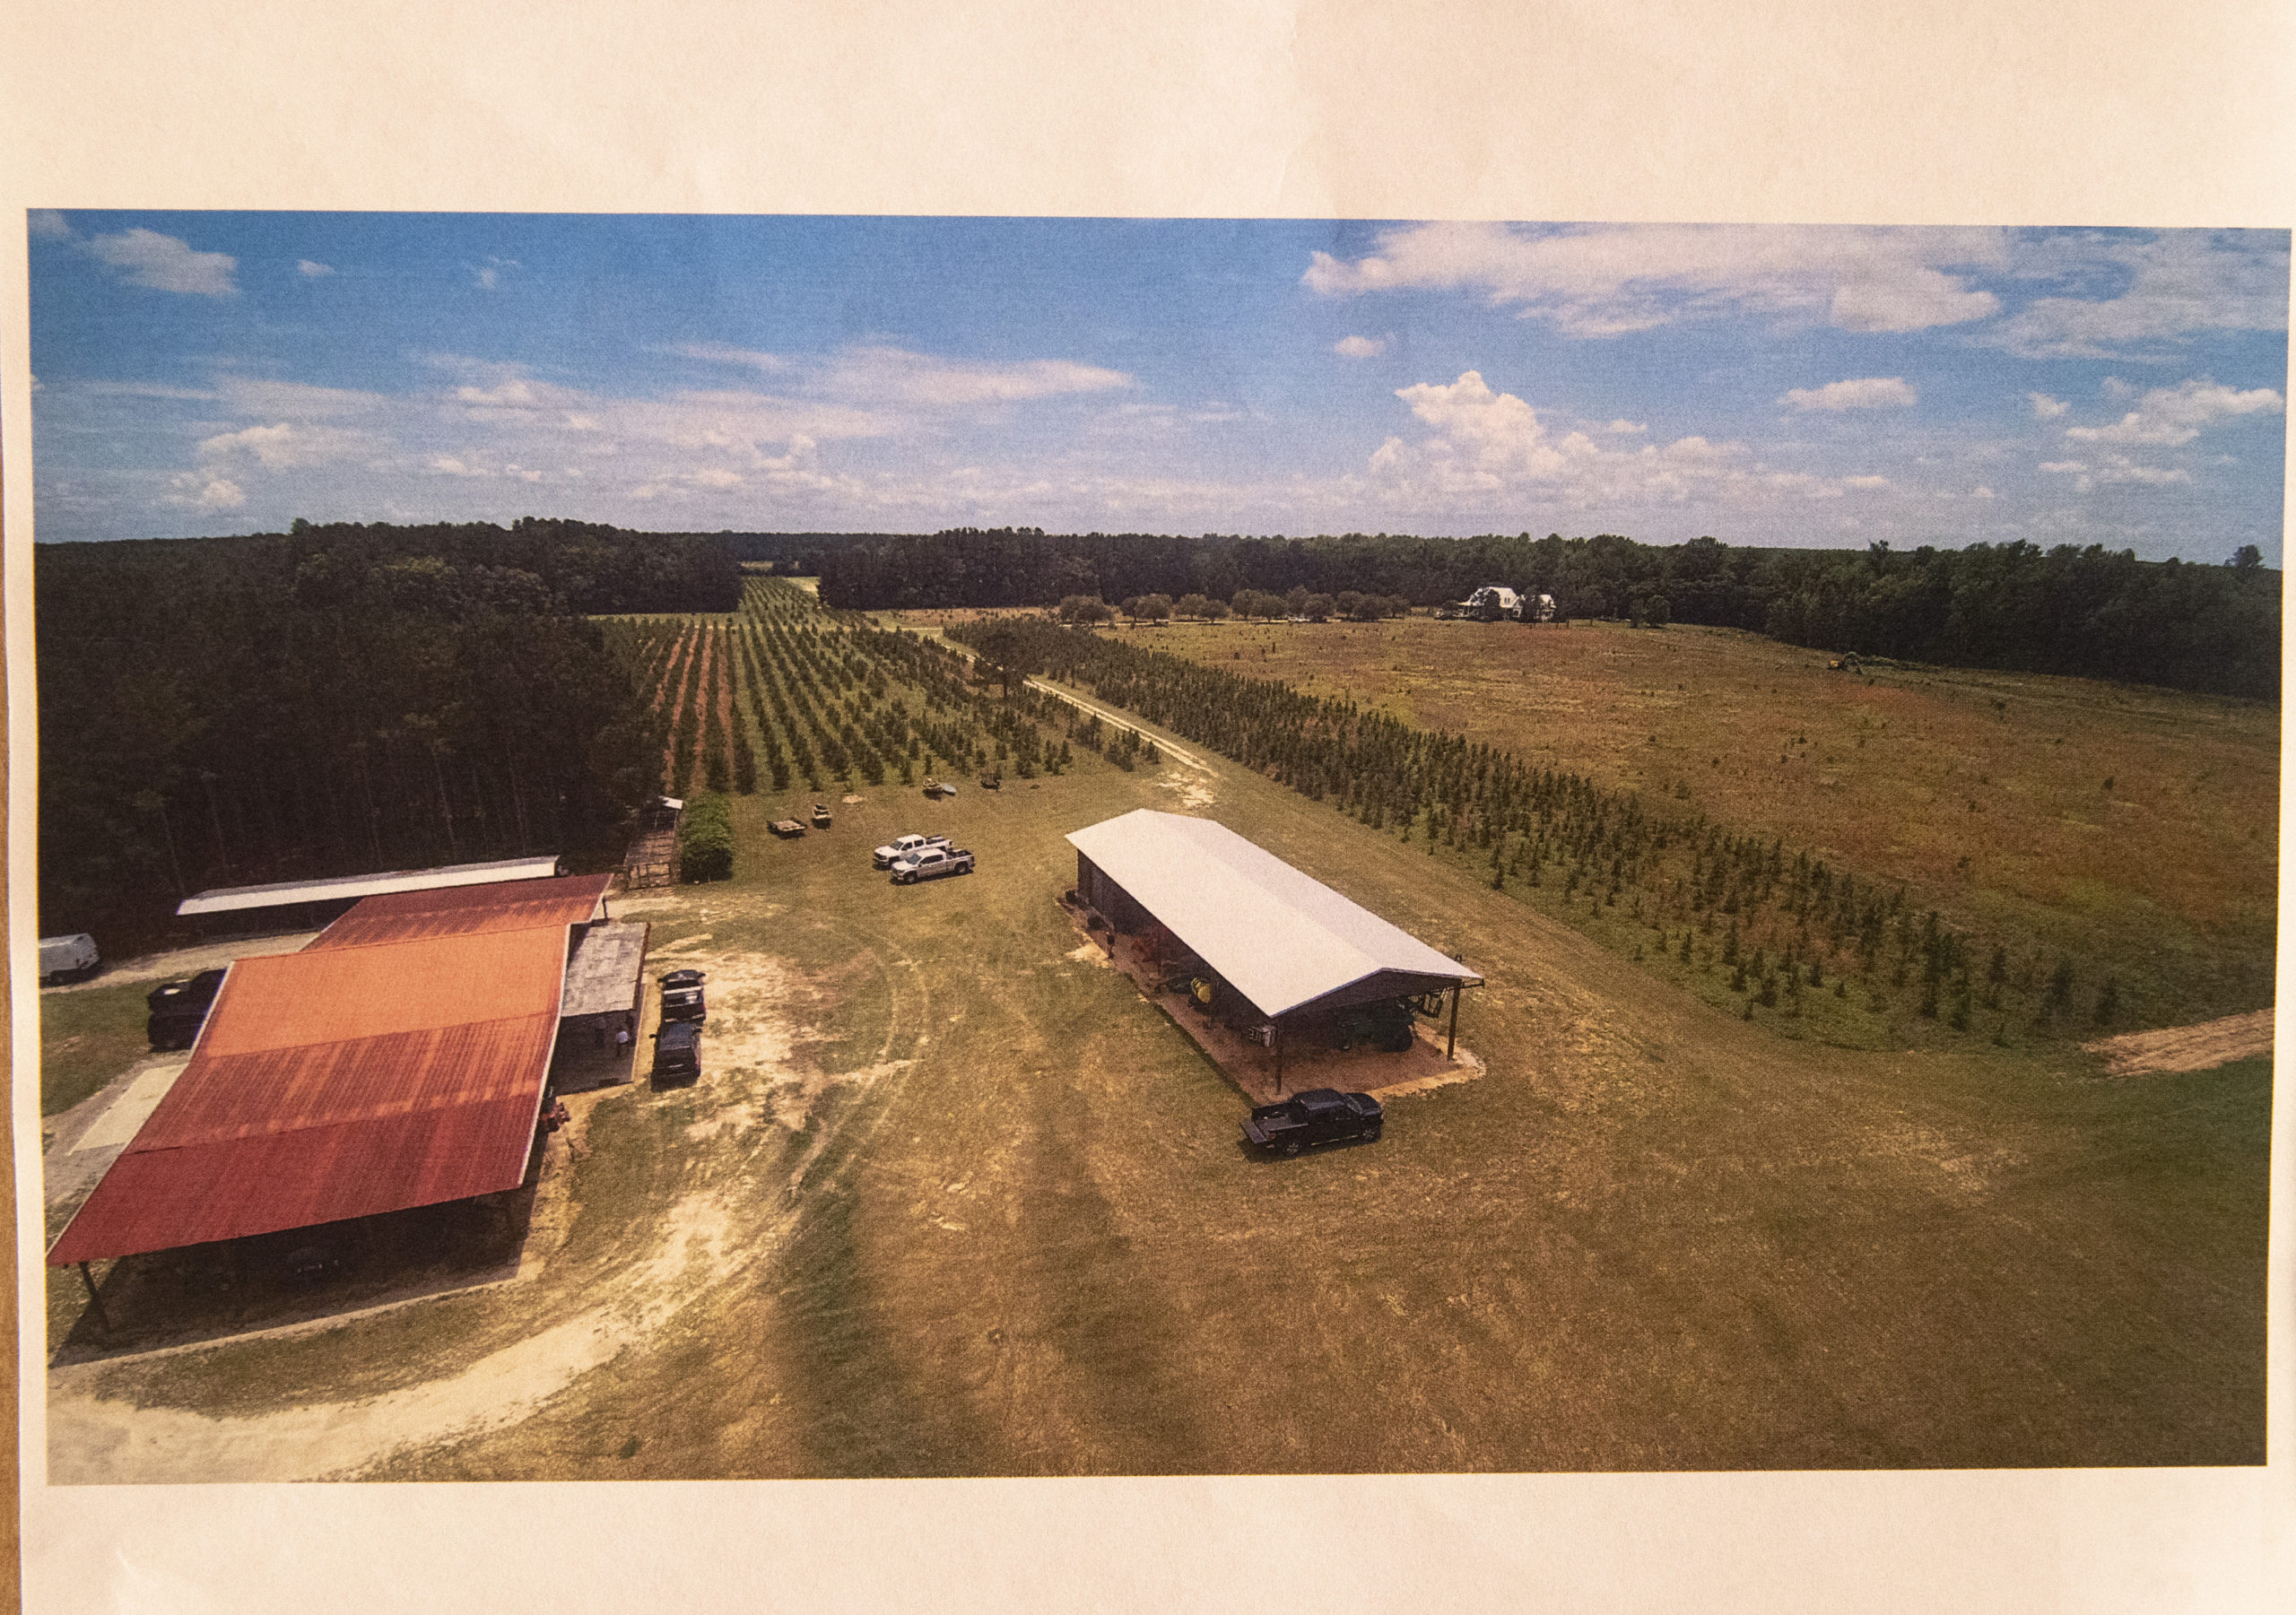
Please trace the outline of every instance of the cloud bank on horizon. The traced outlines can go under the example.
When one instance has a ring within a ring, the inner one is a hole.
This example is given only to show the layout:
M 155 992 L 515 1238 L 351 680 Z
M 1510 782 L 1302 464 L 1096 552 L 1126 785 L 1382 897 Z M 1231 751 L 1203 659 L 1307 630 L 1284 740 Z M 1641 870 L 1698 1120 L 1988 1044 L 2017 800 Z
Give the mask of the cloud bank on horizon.
M 2249 543 L 2281 557 L 2289 277 L 2287 232 L 1790 227 L 39 213 L 30 215 L 37 536 L 45 541 L 280 530 L 293 519 L 421 521 L 566 516 L 655 529 L 825 531 L 1010 525 L 1081 531 L 1622 533 L 1659 543 L 1709 534 L 1737 543 L 1825 545 L 2068 542 L 2213 561 Z

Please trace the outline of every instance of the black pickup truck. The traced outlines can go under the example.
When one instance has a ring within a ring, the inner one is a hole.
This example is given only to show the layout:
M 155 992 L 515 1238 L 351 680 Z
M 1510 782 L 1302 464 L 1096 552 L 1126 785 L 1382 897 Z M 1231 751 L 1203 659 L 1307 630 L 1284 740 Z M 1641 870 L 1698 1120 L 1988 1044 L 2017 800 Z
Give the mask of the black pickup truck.
M 187 1049 L 195 1043 L 226 975 L 223 969 L 209 969 L 187 980 L 168 982 L 147 994 L 147 1041 L 153 1051 Z
M 1241 1127 L 1246 1139 L 1252 1146 L 1287 1156 L 1297 1156 L 1304 1148 L 1359 1139 L 1368 1142 L 1379 1138 L 1383 1122 L 1382 1107 L 1367 1094 L 1318 1089 L 1301 1092 L 1276 1104 L 1256 1107 Z

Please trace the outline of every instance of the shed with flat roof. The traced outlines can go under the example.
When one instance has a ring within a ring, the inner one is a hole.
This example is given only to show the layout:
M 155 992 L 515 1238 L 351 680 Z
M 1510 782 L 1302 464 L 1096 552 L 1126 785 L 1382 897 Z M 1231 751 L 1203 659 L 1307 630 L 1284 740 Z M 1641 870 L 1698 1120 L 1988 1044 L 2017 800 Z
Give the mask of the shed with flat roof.
M 557 877 L 561 864 L 556 854 L 535 856 L 413 870 L 208 890 L 181 900 L 176 911 L 178 916 L 200 920 L 211 926 L 260 923 L 288 930 L 326 924 L 371 897 Z

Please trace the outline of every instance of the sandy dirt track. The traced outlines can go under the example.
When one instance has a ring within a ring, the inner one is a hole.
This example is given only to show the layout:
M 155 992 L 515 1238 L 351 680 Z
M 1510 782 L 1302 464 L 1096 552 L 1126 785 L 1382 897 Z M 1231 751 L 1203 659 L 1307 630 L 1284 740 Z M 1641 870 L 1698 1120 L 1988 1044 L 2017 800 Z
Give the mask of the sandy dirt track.
M 2236 1060 L 2272 1055 L 2275 1012 L 2269 1009 L 2187 1026 L 2135 1033 L 2093 1041 L 2083 1046 L 2105 1057 L 2109 1072 L 2118 1076 L 2209 1070 Z
M 70 993 L 147 980 L 154 981 L 187 977 L 201 970 L 226 967 L 239 959 L 299 951 L 318 933 L 307 931 L 280 934 L 234 938 L 116 961 L 107 960 L 99 974 L 87 980 L 42 988 L 43 993 Z

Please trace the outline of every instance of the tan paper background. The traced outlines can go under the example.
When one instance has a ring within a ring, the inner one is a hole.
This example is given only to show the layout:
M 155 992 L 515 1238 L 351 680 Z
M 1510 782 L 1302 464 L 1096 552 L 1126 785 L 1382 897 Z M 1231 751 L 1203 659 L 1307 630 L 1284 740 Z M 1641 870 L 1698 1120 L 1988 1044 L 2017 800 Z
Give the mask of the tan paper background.
M 1839 4 L 1442 5 L 1264 0 L 1098 8 L 1003 0 L 973 4 L 478 4 L 183 0 L 102 6 L 17 0 L 0 17 L 0 494 L 4 496 L 12 956 L 22 982 L 32 950 L 30 390 L 23 208 L 39 206 L 926 213 L 2272 226 L 2296 222 L 2296 8 L 2281 0 Z M 1800 1475 L 46 1489 L 39 1437 L 39 1338 L 22 1337 L 24 1608 L 139 1611 L 1252 1607 L 2249 1610 L 2275 1607 L 2296 1580 L 2296 1462 L 2289 1442 L 2291 1106 L 2275 1122 L 2272 1464 L 2267 1470 Z M 15 1127 L 37 1167 L 36 1002 L 14 999 Z M 38 1240 L 16 1249 L 20 1298 L 39 1318 Z M 19 1160 L 15 1210 L 36 1230 L 38 1194 Z

